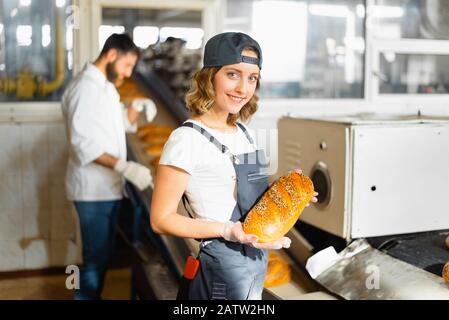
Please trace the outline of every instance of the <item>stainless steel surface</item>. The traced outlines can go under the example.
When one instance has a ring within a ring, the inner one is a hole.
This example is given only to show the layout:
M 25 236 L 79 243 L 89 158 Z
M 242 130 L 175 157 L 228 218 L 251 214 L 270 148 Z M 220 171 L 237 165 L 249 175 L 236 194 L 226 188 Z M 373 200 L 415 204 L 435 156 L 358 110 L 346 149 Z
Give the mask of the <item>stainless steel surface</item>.
M 348 162 L 350 145 L 348 139 L 349 131 L 346 124 L 317 120 L 313 120 L 289 117 L 282 117 L 278 123 L 279 132 L 278 157 L 278 176 L 296 168 L 301 168 L 305 174 L 311 177 L 318 163 L 320 168 L 325 166 L 330 175 L 330 197 L 328 205 L 312 205 L 303 211 L 300 220 L 345 239 L 348 234 L 348 198 L 350 188 L 348 184 L 350 175 L 349 171 L 351 167 Z M 321 141 L 326 141 L 326 149 L 322 150 L 320 146 Z
M 442 278 L 433 274 L 391 257 L 378 250 L 371 247 L 365 239 L 359 239 L 350 244 L 347 248 L 340 252 L 342 258 L 336 263 L 321 274 L 316 278 L 318 282 L 332 292 L 348 300 L 359 299 L 393 299 L 432 300 L 449 299 L 449 284 L 445 282 Z

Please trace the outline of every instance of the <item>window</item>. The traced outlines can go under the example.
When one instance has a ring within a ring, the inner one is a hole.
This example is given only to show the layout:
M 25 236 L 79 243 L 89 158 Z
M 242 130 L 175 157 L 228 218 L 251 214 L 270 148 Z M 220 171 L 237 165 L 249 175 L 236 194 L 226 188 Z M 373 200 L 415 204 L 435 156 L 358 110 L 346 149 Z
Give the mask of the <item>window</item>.
M 133 40 L 138 47 L 145 49 L 152 45 L 163 42 L 170 37 L 179 38 L 186 41 L 186 49 L 196 50 L 202 47 L 204 35 L 204 31 L 201 27 L 201 11 L 195 11 L 172 9 L 162 10 L 154 9 L 140 9 L 102 8 L 102 24 L 99 39 L 101 49 L 105 40 L 113 33 L 127 33 L 132 36 Z
M 380 80 L 379 93 L 384 94 L 445 94 L 449 93 L 449 56 L 445 55 L 436 55 L 383 53 L 380 57 L 380 72 L 382 76 Z
M 434 0 L 430 1 L 414 0 L 375 0 L 372 8 L 370 9 L 372 14 L 373 36 L 380 39 L 398 39 L 402 38 L 409 39 L 434 39 L 445 40 L 449 39 L 449 21 L 447 18 L 449 14 L 449 0 Z
M 433 96 L 442 99 L 448 98 L 440 96 L 449 93 L 449 23 L 446 17 L 449 13 L 449 0 L 434 0 L 430 1 L 408 0 L 373 0 L 368 8 L 369 23 L 367 32 L 370 36 L 371 42 L 371 57 L 367 64 L 367 74 L 373 76 L 367 79 L 367 94 L 373 99 L 396 98 L 405 99 L 409 97 L 424 96 Z
M 143 49 L 145 49 L 150 45 L 157 43 L 157 42 L 159 38 L 159 29 L 158 27 L 148 26 L 138 26 L 134 28 L 133 33 L 133 40 L 137 46 L 138 46 Z
M 227 0 L 227 12 L 225 22 L 225 31 L 240 31 L 248 33 L 256 39 L 262 47 L 263 59 L 261 89 L 258 95 L 264 98 L 363 98 L 364 55 L 365 51 L 364 30 L 364 0 L 311 1 L 263 1 L 249 0 L 245 1 Z
M 114 8 L 102 8 L 102 25 L 117 25 L 124 26 L 123 31 L 132 36 L 135 44 L 142 49 L 142 54 L 135 71 L 143 75 L 157 77 L 166 84 L 173 94 L 183 101 L 187 91 L 190 87 L 193 74 L 200 68 L 201 50 L 204 34 L 202 27 L 202 12 L 198 10 L 192 10 L 179 8 L 165 9 L 136 9 Z
M 111 25 L 101 25 L 99 29 L 99 45 L 100 51 L 102 47 L 103 49 L 104 44 L 109 36 L 110 36 L 115 33 L 116 33 L 120 34 L 125 32 L 125 27 L 120 25 L 113 26 Z
M 51 41 L 51 30 L 50 25 L 47 24 L 42 26 L 42 45 L 43 47 L 47 47 L 50 45 Z
M 203 40 L 204 35 L 204 31 L 200 28 L 191 28 L 169 27 L 164 27 L 160 29 L 160 41 L 163 42 L 169 37 L 179 38 L 185 40 L 187 49 L 197 49 L 201 48 Z
M 32 42 L 32 29 L 31 25 L 18 25 L 16 31 L 17 44 L 20 46 L 30 46 Z
M 0 102 L 37 101 L 59 101 L 65 86 L 72 76 L 73 52 L 73 27 L 66 23 L 70 15 L 66 13 L 67 6 L 71 5 L 70 1 L 40 0 L 0 0 Z

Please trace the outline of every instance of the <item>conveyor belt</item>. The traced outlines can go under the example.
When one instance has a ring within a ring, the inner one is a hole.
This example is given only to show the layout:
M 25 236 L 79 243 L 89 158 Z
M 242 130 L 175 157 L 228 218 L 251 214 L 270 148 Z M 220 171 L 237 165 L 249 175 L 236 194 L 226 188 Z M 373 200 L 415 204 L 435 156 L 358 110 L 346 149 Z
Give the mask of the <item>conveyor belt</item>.
M 449 261 L 449 248 L 446 247 L 445 240 L 449 234 L 449 230 L 445 230 L 439 231 L 393 236 L 371 238 L 367 239 L 371 246 L 386 253 L 391 256 L 398 259 L 430 272 L 438 276 L 441 276 L 442 269 L 445 263 Z
M 367 299 L 372 300 L 432 300 L 449 299 L 449 285 L 442 277 L 433 274 L 372 247 L 366 239 L 358 239 L 353 242 L 339 254 L 339 259 L 314 279 L 334 294 L 349 300 Z M 402 254 L 408 250 L 398 250 Z
M 140 89 L 146 94 L 150 97 L 155 100 L 155 102 L 169 112 L 172 117 L 176 120 L 178 125 L 179 125 L 190 117 L 190 113 L 186 107 L 183 101 L 176 96 L 171 90 L 168 85 L 153 72 L 145 73 L 147 74 L 140 73 L 136 71 L 133 75 L 133 79 L 138 83 Z

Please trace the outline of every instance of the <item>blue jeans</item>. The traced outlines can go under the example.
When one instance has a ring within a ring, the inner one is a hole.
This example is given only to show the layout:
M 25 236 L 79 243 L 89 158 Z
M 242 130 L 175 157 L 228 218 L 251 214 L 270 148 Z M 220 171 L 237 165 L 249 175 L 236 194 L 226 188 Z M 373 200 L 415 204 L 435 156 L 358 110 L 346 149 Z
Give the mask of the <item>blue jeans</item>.
M 83 266 L 80 269 L 80 289 L 75 291 L 75 300 L 90 300 L 101 299 L 101 293 L 109 259 L 113 251 L 118 221 L 118 214 L 120 209 L 121 199 L 114 201 L 75 201 L 74 203 L 79 219 L 82 241 Z

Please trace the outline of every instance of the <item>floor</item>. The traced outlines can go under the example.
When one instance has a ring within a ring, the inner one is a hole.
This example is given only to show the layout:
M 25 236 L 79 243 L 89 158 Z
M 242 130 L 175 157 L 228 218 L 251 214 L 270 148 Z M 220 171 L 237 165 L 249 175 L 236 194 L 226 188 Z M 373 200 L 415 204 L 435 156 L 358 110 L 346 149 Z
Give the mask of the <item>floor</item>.
M 14 276 L 10 277 L 0 273 L 0 300 L 72 300 L 74 291 L 67 289 L 65 284 L 68 274 L 65 274 L 65 268 L 60 268 L 57 270 L 51 269 L 40 271 L 33 271 L 15 274 Z M 121 234 L 117 236 L 115 249 L 110 262 L 110 267 L 106 275 L 102 298 L 105 300 L 129 300 L 131 288 L 131 251 L 129 246 L 125 240 L 125 236 Z
M 67 275 L 63 274 L 61 275 L 53 275 L 26 277 L 14 279 L 4 279 L 0 280 L 0 300 L 71 300 L 73 295 L 73 291 L 66 289 L 65 283 Z M 103 294 L 103 300 L 128 300 L 130 296 L 131 273 L 130 268 L 119 268 L 117 269 L 111 269 L 107 272 Z

